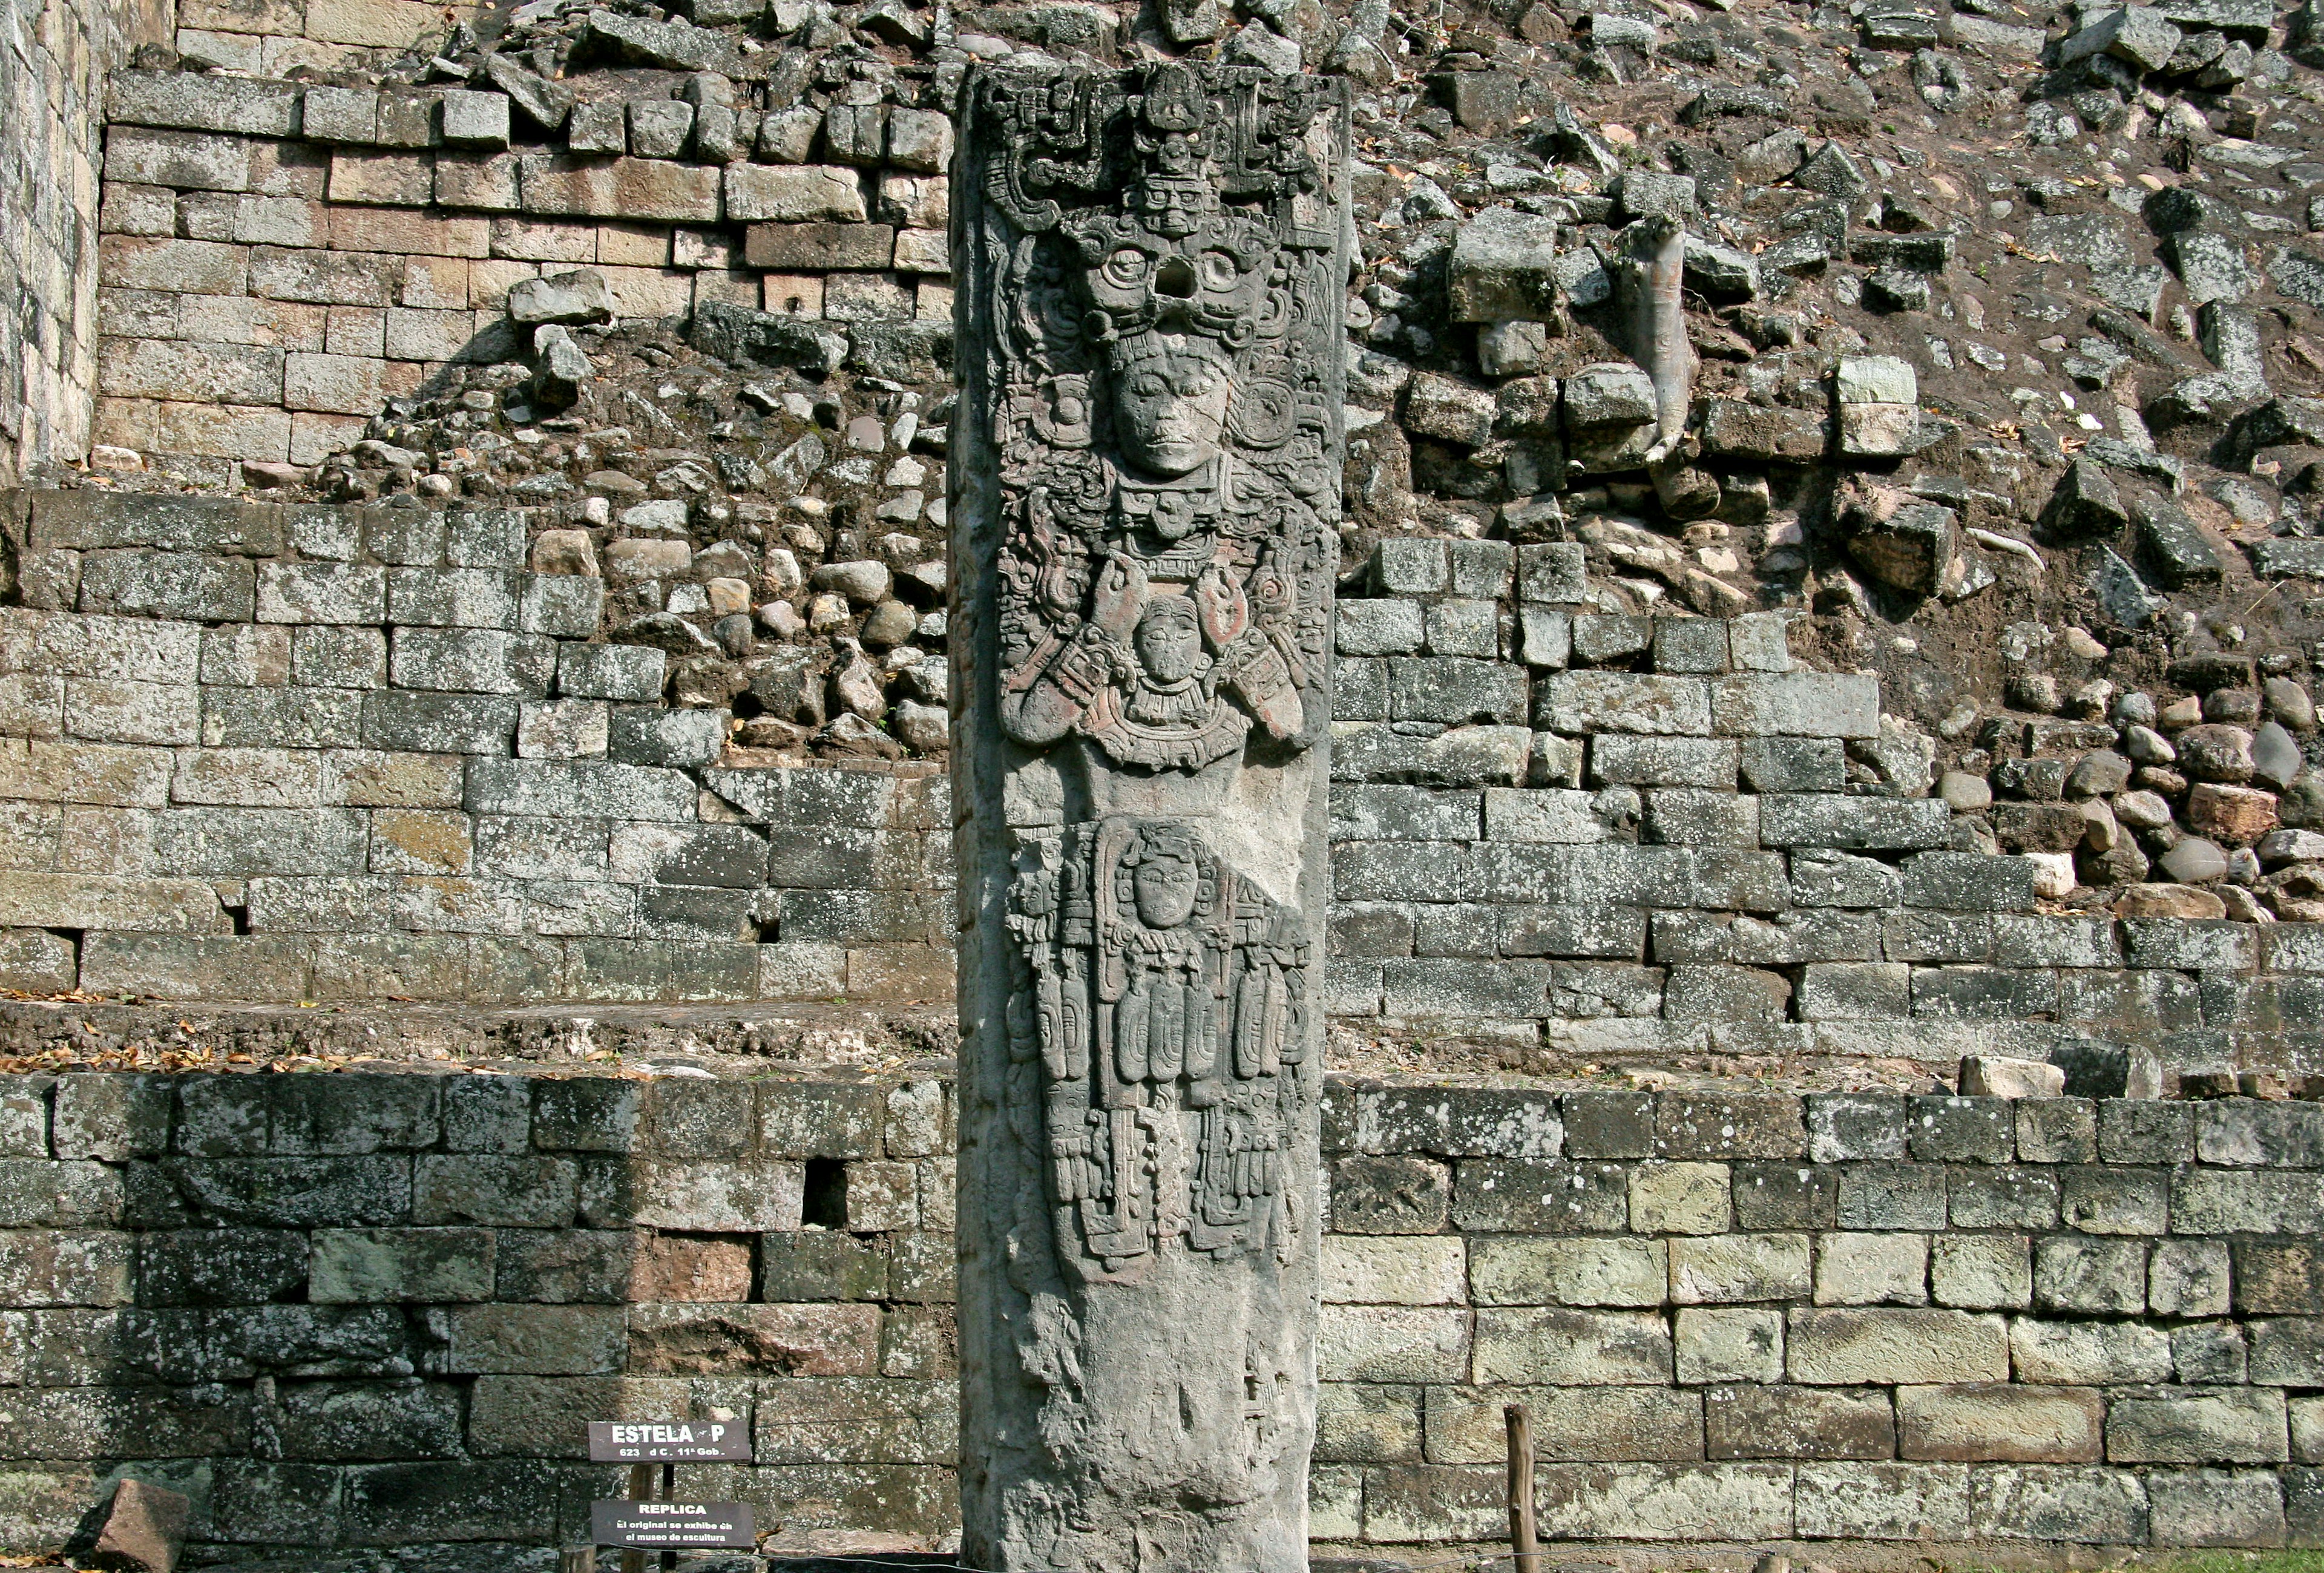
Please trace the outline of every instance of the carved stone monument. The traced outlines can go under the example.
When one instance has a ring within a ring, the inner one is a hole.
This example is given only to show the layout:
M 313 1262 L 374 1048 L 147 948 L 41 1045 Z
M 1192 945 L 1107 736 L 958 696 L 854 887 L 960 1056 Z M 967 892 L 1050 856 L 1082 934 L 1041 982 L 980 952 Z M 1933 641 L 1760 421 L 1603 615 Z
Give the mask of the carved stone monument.
M 964 1561 L 1011 1573 L 1268 1573 L 1305 1568 L 1305 1476 L 1314 1427 L 1326 744 L 1342 460 L 1347 129 L 1339 82 L 1235 67 L 1159 63 L 1117 73 L 981 69 L 965 85 L 953 203 L 961 395 L 951 434 L 956 820 L 962 909 L 960 1208 Z

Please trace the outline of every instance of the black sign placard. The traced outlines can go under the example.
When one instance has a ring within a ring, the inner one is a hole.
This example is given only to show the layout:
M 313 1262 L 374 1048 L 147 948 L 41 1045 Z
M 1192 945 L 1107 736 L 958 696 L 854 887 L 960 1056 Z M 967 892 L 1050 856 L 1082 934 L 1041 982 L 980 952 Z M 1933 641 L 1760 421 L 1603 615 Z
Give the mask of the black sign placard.
M 588 1421 L 589 1458 L 594 1462 L 633 1463 L 650 1462 L 749 1461 L 752 1455 L 748 1423 L 739 1420 L 695 1420 L 661 1421 Z
M 592 1541 L 595 1545 L 634 1549 L 756 1549 L 756 1532 L 752 1508 L 747 1504 L 614 1500 L 592 1503 Z

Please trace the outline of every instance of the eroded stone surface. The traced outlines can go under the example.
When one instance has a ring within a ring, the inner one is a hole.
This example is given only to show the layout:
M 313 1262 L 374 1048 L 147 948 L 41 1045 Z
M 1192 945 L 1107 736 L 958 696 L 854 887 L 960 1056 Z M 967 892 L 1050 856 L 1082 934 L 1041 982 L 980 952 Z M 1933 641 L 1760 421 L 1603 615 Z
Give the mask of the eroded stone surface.
M 973 712 L 954 777 L 970 813 L 959 859 L 973 930 L 960 973 L 964 1069 L 976 1091 L 963 1111 L 964 1559 L 994 1568 L 1297 1569 L 1305 1564 L 1305 1460 L 1313 1439 L 1324 732 L 1339 465 L 1346 128 L 1339 84 L 1251 69 L 1176 66 L 1052 79 L 994 69 L 973 81 L 964 136 L 978 172 L 954 268 L 964 280 L 962 441 L 954 449 L 956 657 Z

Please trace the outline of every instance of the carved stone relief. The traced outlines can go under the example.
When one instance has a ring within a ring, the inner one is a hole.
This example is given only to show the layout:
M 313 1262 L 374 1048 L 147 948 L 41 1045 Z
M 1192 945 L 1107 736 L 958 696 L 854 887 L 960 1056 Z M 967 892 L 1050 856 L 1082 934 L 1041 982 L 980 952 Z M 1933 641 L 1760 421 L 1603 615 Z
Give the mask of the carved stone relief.
M 1000 1569 L 1276 1569 L 1305 1567 L 1305 1473 L 1313 1425 L 1323 784 L 1340 486 L 1346 129 L 1339 83 L 1243 68 L 1167 64 L 1110 74 L 981 70 L 966 85 L 954 236 L 963 393 L 953 442 L 962 887 L 964 1498 L 966 1559 Z

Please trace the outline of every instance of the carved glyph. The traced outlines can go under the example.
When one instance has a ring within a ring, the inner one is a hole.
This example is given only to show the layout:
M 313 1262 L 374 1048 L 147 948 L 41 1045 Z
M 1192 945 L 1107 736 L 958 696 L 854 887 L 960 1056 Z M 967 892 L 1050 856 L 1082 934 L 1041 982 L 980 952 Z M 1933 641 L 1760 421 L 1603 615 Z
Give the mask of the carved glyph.
M 1157 65 L 1119 73 L 977 72 L 966 86 L 954 241 L 964 392 L 953 449 L 963 738 L 954 755 L 963 810 L 964 1490 L 969 1559 L 1003 1569 L 1288 1568 L 1305 1566 L 1304 1470 L 1313 1428 L 1321 812 L 1340 485 L 1346 132 L 1338 83 L 1233 67 Z

